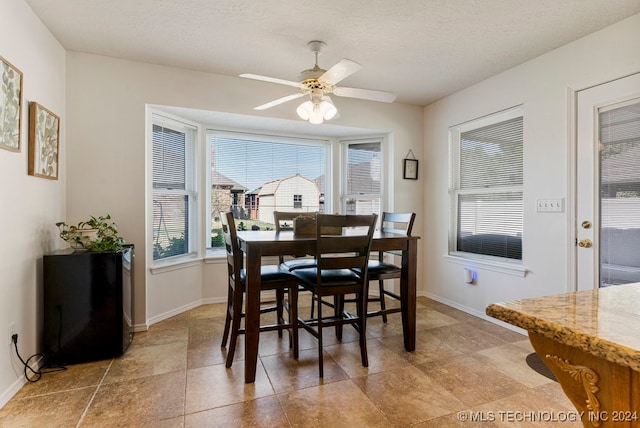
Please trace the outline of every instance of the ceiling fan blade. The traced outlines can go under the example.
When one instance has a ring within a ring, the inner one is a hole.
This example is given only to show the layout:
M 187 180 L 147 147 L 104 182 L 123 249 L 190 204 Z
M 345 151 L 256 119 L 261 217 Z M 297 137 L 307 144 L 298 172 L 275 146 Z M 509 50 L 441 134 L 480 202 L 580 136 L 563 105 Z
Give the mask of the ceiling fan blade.
M 247 78 L 257 80 L 286 85 L 298 88 L 300 87 L 300 83 L 281 79 L 264 76 L 253 74 L 240 74 L 239 77 Z
M 294 94 L 283 97 L 262 105 L 258 106 L 253 109 L 257 110 L 264 110 L 275 106 L 284 103 L 301 97 L 305 95 L 304 93 L 297 93 L 299 94 Z
M 318 78 L 318 80 L 322 82 L 327 84 L 334 85 L 350 75 L 361 69 L 362 66 L 358 63 L 349 59 L 343 58 Z
M 383 102 L 391 103 L 395 101 L 396 95 L 392 93 L 388 92 L 371 90 L 354 88 L 344 87 L 336 87 L 333 92 L 336 96 L 356 98 L 369 100 Z

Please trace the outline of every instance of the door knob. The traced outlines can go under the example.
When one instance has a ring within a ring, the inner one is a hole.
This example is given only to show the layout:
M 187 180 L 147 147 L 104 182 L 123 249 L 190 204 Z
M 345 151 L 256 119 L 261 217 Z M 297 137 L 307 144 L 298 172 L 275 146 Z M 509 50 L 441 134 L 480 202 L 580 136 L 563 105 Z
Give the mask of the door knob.
M 592 242 L 590 239 L 586 238 L 583 239 L 582 239 L 578 242 L 578 246 L 585 248 L 589 248 L 592 247 Z

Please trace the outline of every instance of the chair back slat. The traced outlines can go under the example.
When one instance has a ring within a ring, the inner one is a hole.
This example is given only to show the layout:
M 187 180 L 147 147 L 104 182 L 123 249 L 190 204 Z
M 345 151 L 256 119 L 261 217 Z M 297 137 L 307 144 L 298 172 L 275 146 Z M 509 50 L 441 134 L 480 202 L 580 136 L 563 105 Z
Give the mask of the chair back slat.
M 278 211 L 273 211 L 274 219 L 275 231 L 278 232 L 288 230 L 293 230 L 293 220 L 298 217 L 302 215 L 310 215 L 315 217 L 317 214 L 317 212 L 306 212 L 300 211 L 296 212 Z
M 415 213 L 403 213 L 383 212 L 381 223 L 381 231 L 384 233 L 389 233 L 399 235 L 411 236 L 412 230 L 416 215 Z
M 232 212 L 220 212 L 220 217 L 222 225 L 222 229 L 228 265 L 228 274 L 236 278 L 240 278 L 240 272 L 243 267 L 243 259 L 242 254 L 239 250 L 235 221 Z
M 376 222 L 378 215 L 328 215 L 318 214 L 317 219 L 317 232 L 316 257 L 319 270 L 326 269 L 360 269 L 366 276 L 367 263 Z M 341 235 L 327 234 L 327 233 L 335 233 L 336 228 L 351 229 Z

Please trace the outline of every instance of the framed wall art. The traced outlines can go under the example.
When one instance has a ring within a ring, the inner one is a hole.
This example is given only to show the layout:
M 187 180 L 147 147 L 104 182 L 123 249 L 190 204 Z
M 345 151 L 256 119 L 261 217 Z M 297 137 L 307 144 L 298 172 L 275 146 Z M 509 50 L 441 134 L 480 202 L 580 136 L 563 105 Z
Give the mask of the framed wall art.
M 60 121 L 59 117 L 36 102 L 31 102 L 29 106 L 29 136 L 28 171 L 29 175 L 56 180 L 58 177 L 58 161 L 59 139 Z
M 0 147 L 7 150 L 19 152 L 20 150 L 21 117 L 22 99 L 22 84 L 23 76 L 21 71 L 16 68 L 10 63 L 0 56 Z
M 409 150 L 403 164 L 403 178 L 405 179 L 418 180 L 418 161 L 413 154 L 412 150 Z

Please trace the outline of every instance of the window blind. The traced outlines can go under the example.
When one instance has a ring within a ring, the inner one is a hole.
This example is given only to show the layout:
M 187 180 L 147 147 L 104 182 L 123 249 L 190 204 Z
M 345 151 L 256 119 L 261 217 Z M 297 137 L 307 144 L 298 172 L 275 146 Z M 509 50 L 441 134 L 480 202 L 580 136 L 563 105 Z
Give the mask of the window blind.
M 211 214 L 212 220 L 211 247 L 221 247 L 218 216 L 221 211 L 232 211 L 237 224 L 243 223 L 241 227 L 257 229 L 273 229 L 273 211 L 324 212 L 324 198 L 326 190 L 326 168 L 328 156 L 328 142 L 323 140 L 310 140 L 262 135 L 235 134 L 212 131 L 207 136 L 211 159 Z
M 158 124 L 154 124 L 152 134 L 152 146 L 153 224 L 153 259 L 157 260 L 189 253 L 190 245 L 190 207 L 193 202 L 193 180 L 188 179 L 195 167 L 190 160 L 189 152 L 192 151 L 193 137 L 188 132 Z
M 457 147 L 458 159 L 454 190 L 452 196 L 455 200 L 455 224 L 454 251 L 512 259 L 522 260 L 523 202 L 523 116 L 519 116 L 475 128 L 467 124 L 464 131 L 458 133 Z
M 372 213 L 381 214 L 381 196 L 382 188 L 381 184 L 382 176 L 381 141 L 372 141 L 370 142 L 349 142 L 347 145 L 347 164 L 346 173 L 345 212 L 348 214 L 370 214 Z
M 614 265 L 638 266 L 634 253 L 622 249 L 637 249 L 640 245 L 638 230 L 640 230 L 640 160 L 640 102 L 635 101 L 602 109 L 599 113 L 600 171 L 600 259 L 601 265 L 600 274 L 602 286 L 613 285 L 640 281 L 640 276 L 636 269 L 619 267 Z

